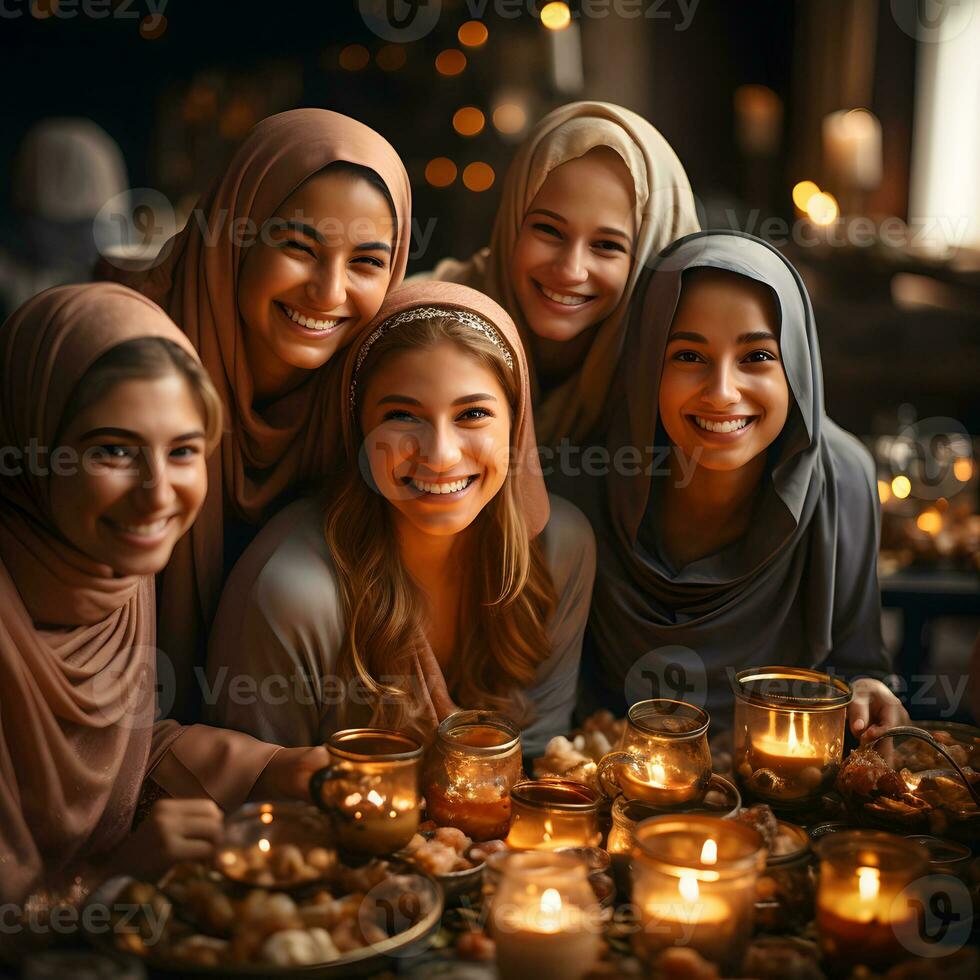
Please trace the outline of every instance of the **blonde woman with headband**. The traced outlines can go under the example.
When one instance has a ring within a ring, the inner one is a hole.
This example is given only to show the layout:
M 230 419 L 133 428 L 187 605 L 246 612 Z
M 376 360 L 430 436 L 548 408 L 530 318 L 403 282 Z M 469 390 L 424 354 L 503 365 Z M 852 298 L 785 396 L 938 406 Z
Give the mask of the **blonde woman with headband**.
M 558 108 L 541 120 L 518 150 L 506 177 L 490 244 L 465 263 L 446 259 L 435 268 L 433 278 L 472 285 L 500 303 L 515 321 L 530 362 L 537 434 L 543 445 L 556 446 L 565 438 L 579 443 L 600 425 L 613 373 L 622 348 L 628 304 L 639 275 L 651 258 L 672 240 L 699 229 L 693 194 L 684 168 L 663 136 L 646 120 L 629 110 L 608 103 L 578 102 Z
M 214 720 L 265 739 L 293 745 L 322 741 L 338 728 L 374 724 L 410 729 L 425 741 L 443 718 L 457 708 L 497 707 L 523 726 L 525 751 L 540 751 L 552 736 L 568 730 L 575 695 L 581 647 L 594 574 L 594 540 L 586 519 L 570 503 L 547 494 L 538 464 L 527 366 L 516 328 L 502 308 L 475 290 L 455 284 L 422 281 L 394 291 L 371 328 L 347 354 L 340 404 L 347 470 L 326 501 L 311 499 L 293 504 L 268 524 L 233 571 L 221 602 L 210 647 L 208 671 L 212 687 L 220 690 Z M 237 676 L 277 679 L 277 697 L 241 702 L 231 686 Z

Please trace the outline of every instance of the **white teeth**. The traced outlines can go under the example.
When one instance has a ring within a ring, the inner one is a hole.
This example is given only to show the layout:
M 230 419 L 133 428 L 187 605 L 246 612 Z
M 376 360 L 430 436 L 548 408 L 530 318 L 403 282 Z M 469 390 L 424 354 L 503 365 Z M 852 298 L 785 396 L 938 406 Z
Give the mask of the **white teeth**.
M 168 518 L 148 524 L 134 525 L 130 525 L 119 523 L 116 526 L 123 532 L 141 536 L 151 536 L 158 533 L 165 528 L 168 522 Z
M 316 331 L 322 331 L 330 329 L 340 322 L 340 319 L 326 319 L 320 320 L 309 318 L 284 304 L 280 304 L 288 317 L 302 327 Z
M 695 420 L 700 427 L 706 430 L 719 433 L 725 433 L 735 431 L 743 428 L 752 420 L 748 418 L 742 418 L 720 422 L 716 422 L 705 419 L 699 416 L 695 416 Z
M 569 294 L 565 294 L 552 291 L 539 284 L 542 292 L 549 299 L 567 306 L 575 306 L 582 305 L 592 297 Z
M 424 492 L 432 494 L 446 494 L 456 492 L 465 489 L 470 483 L 469 477 L 461 480 L 448 483 L 438 484 L 427 483 L 413 479 L 411 481 L 412 485 L 417 489 Z

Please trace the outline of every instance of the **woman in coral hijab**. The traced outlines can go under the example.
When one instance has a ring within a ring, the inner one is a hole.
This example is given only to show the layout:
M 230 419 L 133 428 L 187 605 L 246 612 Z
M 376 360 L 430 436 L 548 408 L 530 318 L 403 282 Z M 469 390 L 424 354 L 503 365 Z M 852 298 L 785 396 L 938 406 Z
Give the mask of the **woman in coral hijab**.
M 647 263 L 670 241 L 699 229 L 694 199 L 684 168 L 663 136 L 646 120 L 629 110 L 608 103 L 580 102 L 559 107 L 540 121 L 519 149 L 507 173 L 490 244 L 466 263 L 446 259 L 435 268 L 432 278 L 468 284 L 498 301 L 516 322 L 531 365 L 537 436 L 544 445 L 555 447 L 565 438 L 581 443 L 600 423 L 612 376 L 622 348 L 628 303 L 638 278 Z
M 134 286 L 161 305 L 189 337 L 216 385 L 227 415 L 221 450 L 209 463 L 210 492 L 196 526 L 178 546 L 160 582 L 160 647 L 173 662 L 178 688 L 173 717 L 183 720 L 196 717 L 198 694 L 193 688 L 193 668 L 200 662 L 225 575 L 259 526 L 306 482 L 322 477 L 340 455 L 339 430 L 334 404 L 340 361 L 334 356 L 377 312 L 387 292 L 405 276 L 410 229 L 410 186 L 404 167 L 392 146 L 370 127 L 331 111 L 308 108 L 283 113 L 260 121 L 195 210 L 184 230 L 164 246 L 161 263 Z
M 156 709 L 154 577 L 196 517 L 207 490 L 206 456 L 221 436 L 221 402 L 188 340 L 159 308 L 137 293 L 113 283 L 53 288 L 29 301 L 0 328 L 0 829 L 0 901 L 17 902 L 40 887 L 61 894 L 73 878 L 101 877 L 117 867 L 132 873 L 156 874 L 175 860 L 207 857 L 221 828 L 220 807 L 235 807 L 251 796 L 303 796 L 309 769 L 323 763 L 323 749 L 282 749 L 234 732 L 154 721 Z M 174 797 L 157 803 L 135 833 L 130 830 L 146 777 L 156 783 L 152 795 Z

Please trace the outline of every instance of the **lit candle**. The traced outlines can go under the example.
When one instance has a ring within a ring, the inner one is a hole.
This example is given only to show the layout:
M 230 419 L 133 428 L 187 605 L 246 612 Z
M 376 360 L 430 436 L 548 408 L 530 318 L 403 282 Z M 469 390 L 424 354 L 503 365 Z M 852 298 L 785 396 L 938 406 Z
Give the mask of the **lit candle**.
M 343 798 L 333 812 L 338 844 L 344 849 L 367 854 L 390 854 L 405 846 L 419 828 L 419 809 L 417 800 L 405 797 L 386 798 L 374 788 L 365 793 L 355 791 Z
M 637 767 L 625 766 L 620 775 L 620 784 L 623 794 L 629 799 L 641 800 L 660 806 L 669 806 L 680 805 L 694 800 L 704 793 L 698 777 L 683 778 L 674 768 L 669 771 L 662 759 L 656 757 L 645 763 L 639 763 Z
M 568 856 L 515 854 L 505 862 L 502 880 L 493 900 L 491 912 L 498 973 L 509 980 L 538 980 L 546 975 L 577 980 L 589 972 L 598 958 L 601 938 L 601 923 L 596 914 L 595 900 L 582 863 Z
M 586 785 L 572 780 L 556 778 L 537 779 L 518 782 L 511 791 L 512 817 L 506 841 L 511 850 L 539 849 L 550 850 L 566 847 L 595 847 L 601 839 L 598 812 L 600 795 Z
M 837 967 L 861 964 L 876 968 L 884 967 L 909 955 L 899 936 L 914 934 L 914 904 L 901 900 L 902 892 L 911 882 L 925 874 L 928 864 L 928 853 L 915 842 L 887 834 L 862 831 L 848 831 L 823 839 L 818 846 L 821 864 L 816 921 L 822 947 L 828 960 Z
M 769 729 L 766 735 L 754 737 L 752 745 L 752 758 L 757 767 L 773 768 L 778 770 L 780 774 L 800 774 L 809 767 L 814 767 L 819 770 L 824 761 L 824 753 L 810 741 L 810 717 L 808 713 L 801 713 L 801 735 L 797 734 L 796 712 L 790 712 L 785 736 L 778 736 L 776 730 L 777 712 L 771 711 L 769 715 Z

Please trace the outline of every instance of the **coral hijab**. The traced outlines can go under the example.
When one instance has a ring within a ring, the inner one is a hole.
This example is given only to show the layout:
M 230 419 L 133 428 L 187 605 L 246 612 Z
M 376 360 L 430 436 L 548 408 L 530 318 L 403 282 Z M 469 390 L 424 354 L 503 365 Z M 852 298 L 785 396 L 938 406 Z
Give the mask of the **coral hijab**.
M 50 478 L 25 455 L 14 473 L 0 477 L 0 900 L 17 900 L 35 881 L 44 866 L 56 872 L 73 863 L 78 855 L 109 849 L 129 830 L 144 774 L 180 733 L 175 725 L 154 730 L 154 603 L 152 578 L 115 577 L 112 570 L 77 551 L 57 530 L 49 506 Z M 190 343 L 162 311 L 144 297 L 116 284 L 56 287 L 30 300 L 0 328 L 0 446 L 25 452 L 32 443 L 52 448 L 66 406 L 83 374 L 102 355 L 119 344 L 136 338 L 163 337 L 194 353 Z
M 222 397 L 228 425 L 219 453 L 209 461 L 209 495 L 192 533 L 180 542 L 160 584 L 160 645 L 174 663 L 179 685 L 203 659 L 205 639 L 218 602 L 225 572 L 224 535 L 228 519 L 258 524 L 303 483 L 323 476 L 334 464 L 340 448 L 335 396 L 342 358 L 335 358 L 296 388 L 258 409 L 253 404 L 253 378 L 246 359 L 237 296 L 246 247 L 234 228 L 246 227 L 253 238 L 287 197 L 307 179 L 331 163 L 342 161 L 370 168 L 381 177 L 394 203 L 397 231 L 392 258 L 391 289 L 404 278 L 410 235 L 411 196 L 408 176 L 396 151 L 382 136 L 360 122 L 331 111 L 309 108 L 286 112 L 264 119 L 252 130 L 220 178 L 203 197 L 185 229 L 164 246 L 163 262 L 134 285 L 164 308 L 189 337 Z M 186 689 L 178 694 L 176 717 L 194 715 L 191 697 Z

